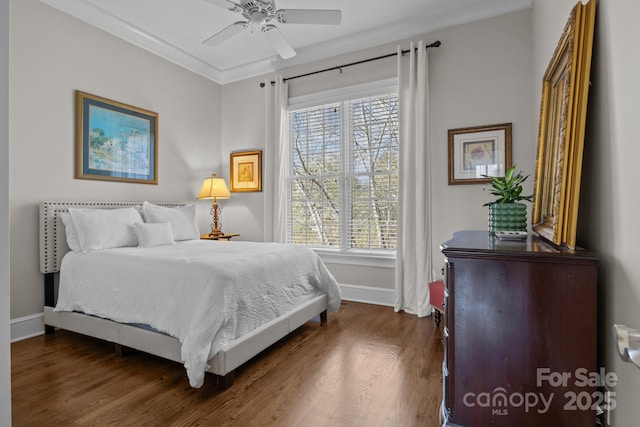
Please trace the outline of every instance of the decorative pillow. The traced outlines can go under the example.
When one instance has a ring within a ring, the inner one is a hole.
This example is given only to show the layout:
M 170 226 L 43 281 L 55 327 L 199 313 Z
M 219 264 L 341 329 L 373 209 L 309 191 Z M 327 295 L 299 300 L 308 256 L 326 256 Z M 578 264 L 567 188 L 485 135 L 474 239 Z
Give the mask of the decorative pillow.
M 122 247 L 138 246 L 138 240 L 134 230 L 134 224 L 143 222 L 140 214 L 133 208 L 107 209 L 91 209 L 69 208 L 69 212 L 78 232 L 80 247 L 82 251 L 86 251 Z
M 147 223 L 154 223 L 169 222 L 171 225 L 175 241 L 190 240 L 199 239 L 199 232 L 196 220 L 196 209 L 195 205 L 180 206 L 172 208 L 164 207 L 152 204 L 145 201 L 143 204 L 143 212 Z
M 66 237 L 67 244 L 72 251 L 78 251 L 81 249 L 79 240 L 78 231 L 73 220 L 71 216 L 68 212 L 61 212 L 59 216 L 64 225 L 65 229 Z
M 148 248 L 151 247 L 175 244 L 172 228 L 170 223 L 166 222 L 161 223 L 136 223 L 134 227 L 138 240 L 138 247 Z

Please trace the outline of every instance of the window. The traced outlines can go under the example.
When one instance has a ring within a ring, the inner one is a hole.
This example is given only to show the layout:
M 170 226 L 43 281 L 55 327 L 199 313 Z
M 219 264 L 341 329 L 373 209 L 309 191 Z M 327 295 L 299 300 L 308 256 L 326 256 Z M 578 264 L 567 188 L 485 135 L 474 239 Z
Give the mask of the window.
M 290 161 L 288 219 L 288 241 L 313 247 L 345 252 L 384 254 L 395 250 L 397 226 L 398 140 L 398 104 L 397 93 L 385 93 L 298 108 L 290 105 L 289 116 Z

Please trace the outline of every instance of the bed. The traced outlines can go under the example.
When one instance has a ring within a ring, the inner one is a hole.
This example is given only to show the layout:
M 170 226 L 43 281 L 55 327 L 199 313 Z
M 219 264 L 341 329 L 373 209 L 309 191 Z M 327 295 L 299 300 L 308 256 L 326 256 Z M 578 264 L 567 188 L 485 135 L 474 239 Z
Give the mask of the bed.
M 71 202 L 45 201 L 40 203 L 40 268 L 44 276 L 45 298 L 44 317 L 45 331 L 50 334 L 57 327 L 115 343 L 117 351 L 132 348 L 184 364 L 191 387 L 202 387 L 206 372 L 215 374 L 224 389 L 232 386 L 236 368 L 311 319 L 318 318 L 323 326 L 327 320 L 327 311 L 338 310 L 341 296 L 336 282 L 317 255 L 305 247 L 272 243 L 200 241 L 195 218 L 195 206 L 176 203 L 120 202 Z

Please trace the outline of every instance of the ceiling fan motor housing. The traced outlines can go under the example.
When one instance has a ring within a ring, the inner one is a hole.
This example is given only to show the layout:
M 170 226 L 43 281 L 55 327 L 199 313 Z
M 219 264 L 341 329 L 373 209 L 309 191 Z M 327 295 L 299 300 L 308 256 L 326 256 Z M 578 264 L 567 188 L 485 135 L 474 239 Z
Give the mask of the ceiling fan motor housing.
M 251 22 L 259 25 L 263 25 L 275 16 L 275 5 L 273 1 L 248 0 L 241 3 L 242 11 L 242 15 Z

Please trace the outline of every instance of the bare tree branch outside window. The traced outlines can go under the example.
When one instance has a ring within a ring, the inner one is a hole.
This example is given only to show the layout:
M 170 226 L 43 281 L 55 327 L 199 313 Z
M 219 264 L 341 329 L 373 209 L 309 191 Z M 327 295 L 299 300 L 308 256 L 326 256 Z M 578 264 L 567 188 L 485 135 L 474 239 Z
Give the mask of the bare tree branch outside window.
M 323 248 L 377 250 L 394 250 L 396 246 L 397 220 L 398 148 L 398 103 L 396 95 L 386 95 L 289 112 L 292 165 L 290 184 L 289 227 L 289 240 L 294 243 Z

